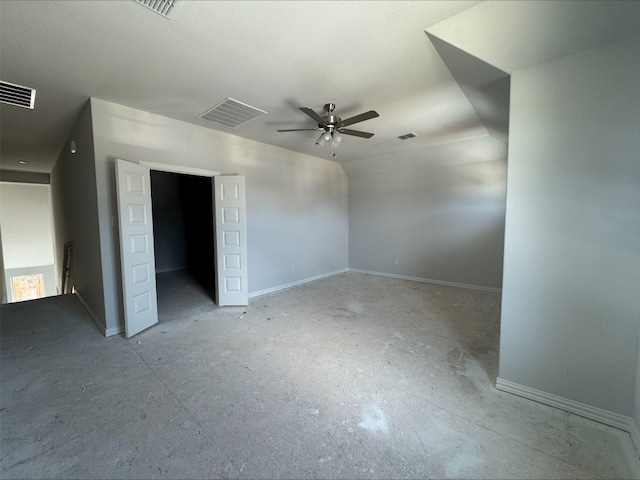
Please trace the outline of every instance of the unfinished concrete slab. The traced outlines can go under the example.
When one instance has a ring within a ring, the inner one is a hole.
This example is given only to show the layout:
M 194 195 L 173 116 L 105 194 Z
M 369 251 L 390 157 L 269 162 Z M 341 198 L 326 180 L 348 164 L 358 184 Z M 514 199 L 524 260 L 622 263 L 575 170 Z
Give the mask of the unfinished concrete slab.
M 352 273 L 339 275 L 253 299 L 247 308 L 217 308 L 206 290 L 191 281 L 183 271 L 158 276 L 160 324 L 134 337 L 103 337 L 73 294 L 1 307 L 1 478 L 572 478 L 640 478 L 640 463 L 627 433 L 494 389 L 498 356 L 500 296 L 495 294 Z

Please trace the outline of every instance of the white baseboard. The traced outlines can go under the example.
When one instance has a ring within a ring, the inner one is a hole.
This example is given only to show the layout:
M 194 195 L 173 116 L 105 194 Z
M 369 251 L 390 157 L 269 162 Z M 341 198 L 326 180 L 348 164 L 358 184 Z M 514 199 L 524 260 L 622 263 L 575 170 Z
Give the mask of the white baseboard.
M 631 425 L 630 433 L 632 441 L 639 456 L 640 456 L 640 428 L 636 422 L 632 420 Z
M 119 334 L 124 332 L 124 327 L 117 327 L 106 329 L 95 313 L 83 298 L 78 291 L 74 289 L 74 294 L 80 302 L 94 322 L 102 334 L 106 337 L 108 337 Z
M 495 385 L 497 389 L 505 392 L 510 393 L 553 407 L 581 416 L 630 433 L 633 438 L 633 427 L 635 427 L 637 437 L 637 427 L 634 420 L 630 417 L 625 416 L 609 411 L 588 405 L 513 382 L 499 378 L 498 377 Z
M 105 327 L 91 308 L 78 291 L 74 288 L 73 293 L 80 302 L 94 322 L 98 328 L 102 333 L 102 334 L 106 336 L 106 331 Z
M 123 334 L 125 331 L 124 327 L 114 327 L 107 329 L 104 333 L 105 337 L 109 337 L 114 335 Z
M 253 298 L 259 296 L 276 292 L 311 282 L 344 273 L 348 271 L 348 268 L 339 270 L 304 279 L 294 282 L 259 291 L 249 293 L 249 298 Z
M 417 277 L 406 276 L 358 269 L 347 268 L 308 278 L 294 282 L 259 291 L 250 293 L 249 298 L 255 297 L 276 292 L 314 281 L 325 278 L 348 272 L 360 273 L 364 274 L 394 278 L 425 283 L 482 291 L 489 293 L 501 294 L 501 289 L 497 288 L 457 283 Z
M 458 283 L 432 279 L 402 275 L 356 269 L 351 268 L 347 270 L 350 272 L 381 276 L 419 282 L 445 286 L 475 290 L 490 293 L 501 294 L 501 289 L 499 288 L 482 286 Z

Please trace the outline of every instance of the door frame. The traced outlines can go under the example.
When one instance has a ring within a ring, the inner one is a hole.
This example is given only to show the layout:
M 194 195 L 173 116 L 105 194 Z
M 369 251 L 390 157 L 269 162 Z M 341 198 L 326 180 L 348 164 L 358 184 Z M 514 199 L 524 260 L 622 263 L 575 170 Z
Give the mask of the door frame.
M 221 175 L 221 172 L 184 166 L 173 165 L 153 162 L 141 161 L 135 163 L 146 166 L 151 170 L 190 175 L 209 177 Z

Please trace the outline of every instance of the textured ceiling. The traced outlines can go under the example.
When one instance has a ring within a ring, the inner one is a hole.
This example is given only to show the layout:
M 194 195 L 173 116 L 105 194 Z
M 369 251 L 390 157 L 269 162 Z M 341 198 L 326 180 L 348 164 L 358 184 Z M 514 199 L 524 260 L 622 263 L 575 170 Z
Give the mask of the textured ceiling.
M 335 159 L 344 164 L 379 163 L 390 156 L 418 163 L 428 149 L 484 137 L 503 142 L 506 112 L 477 108 L 488 89 L 477 80 L 490 75 L 470 54 L 508 73 L 534 64 L 637 33 L 638 2 L 506 1 L 412 1 L 408 2 L 350 1 L 312 2 L 185 1 L 170 21 L 131 0 L 0 1 L 0 80 L 37 88 L 36 110 L 0 105 L 2 169 L 49 173 L 87 98 L 94 97 L 303 153 L 328 159 L 326 150 L 315 145 L 316 132 L 275 133 L 277 129 L 314 127 L 313 121 L 297 108 L 304 105 L 321 112 L 323 103 L 336 103 L 336 114 L 345 118 L 374 108 L 381 116 L 350 127 L 376 133 L 370 140 L 346 136 Z M 229 96 L 269 113 L 236 129 L 215 126 L 197 117 Z M 401 142 L 396 136 L 415 131 L 419 137 Z

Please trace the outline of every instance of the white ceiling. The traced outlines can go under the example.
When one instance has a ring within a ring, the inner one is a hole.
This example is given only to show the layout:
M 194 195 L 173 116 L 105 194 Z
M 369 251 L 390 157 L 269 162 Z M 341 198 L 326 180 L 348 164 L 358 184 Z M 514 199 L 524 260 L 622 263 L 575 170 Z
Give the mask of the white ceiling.
M 37 89 L 35 111 L 4 105 L 0 106 L 2 169 L 50 172 L 87 98 L 94 97 L 326 159 L 327 151 L 316 144 L 317 132 L 276 133 L 276 129 L 315 127 L 314 122 L 297 108 L 306 105 L 320 113 L 324 103 L 336 103 L 336 112 L 342 119 L 374 108 L 381 116 L 349 127 L 376 133 L 370 140 L 345 136 L 335 161 L 360 163 L 392 156 L 418 162 L 427 149 L 475 138 L 504 139 L 488 126 L 468 92 L 475 82 L 465 83 L 447 68 L 445 43 L 437 51 L 426 32 L 508 73 L 567 54 L 638 33 L 639 1 L 398 1 L 184 1 L 171 21 L 130 0 L 13 1 L 0 0 L 0 80 Z M 233 130 L 199 120 L 200 115 L 229 96 L 269 113 Z M 402 142 L 395 137 L 412 131 L 419 137 Z M 461 75 L 473 75 L 473 70 L 461 68 Z M 30 161 L 26 166 L 18 164 L 19 159 Z

